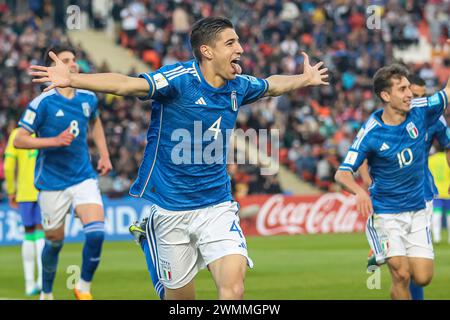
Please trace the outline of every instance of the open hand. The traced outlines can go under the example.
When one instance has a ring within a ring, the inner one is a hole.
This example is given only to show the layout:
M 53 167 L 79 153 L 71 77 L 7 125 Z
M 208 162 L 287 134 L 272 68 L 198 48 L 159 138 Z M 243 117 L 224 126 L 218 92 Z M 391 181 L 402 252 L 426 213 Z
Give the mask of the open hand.
M 55 53 L 51 51 L 49 54 L 50 58 L 57 64 L 54 66 L 50 67 L 34 65 L 30 66 L 33 71 L 29 73 L 31 76 L 35 77 L 32 81 L 35 83 L 43 83 L 52 82 L 48 87 L 44 89 L 44 93 L 54 88 L 58 87 L 60 88 L 69 87 L 71 83 L 70 71 L 67 65 L 66 65 L 59 59 Z
M 304 58 L 304 69 L 303 73 L 309 80 L 309 84 L 310 86 L 321 85 L 329 85 L 329 82 L 327 81 L 328 77 L 327 68 L 325 68 L 319 69 L 322 67 L 324 63 L 322 61 L 313 66 L 310 63 L 308 55 L 304 52 L 302 52 L 302 54 Z

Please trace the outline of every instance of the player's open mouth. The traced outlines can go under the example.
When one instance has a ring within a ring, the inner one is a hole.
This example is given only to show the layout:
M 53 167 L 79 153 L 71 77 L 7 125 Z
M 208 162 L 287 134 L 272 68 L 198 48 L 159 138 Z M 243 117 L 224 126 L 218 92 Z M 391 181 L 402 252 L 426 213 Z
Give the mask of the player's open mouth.
M 231 65 L 233 69 L 236 74 L 240 74 L 242 73 L 242 69 L 240 65 L 239 66 L 240 61 L 241 60 L 237 58 L 231 61 Z

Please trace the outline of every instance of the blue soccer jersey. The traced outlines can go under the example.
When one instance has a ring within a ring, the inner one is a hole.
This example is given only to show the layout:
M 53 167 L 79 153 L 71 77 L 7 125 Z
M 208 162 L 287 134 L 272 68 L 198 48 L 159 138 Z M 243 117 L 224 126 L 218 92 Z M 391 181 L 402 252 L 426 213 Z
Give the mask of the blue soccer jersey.
M 147 136 L 148 141 L 137 178 L 130 190 L 130 195 L 144 198 L 163 208 L 176 211 L 197 209 L 226 201 L 232 200 L 230 179 L 226 167 L 229 141 L 231 131 L 234 127 L 239 107 L 257 100 L 267 92 L 268 81 L 250 76 L 240 75 L 219 88 L 212 87 L 205 80 L 196 61 L 192 61 L 165 66 L 154 72 L 139 75 L 147 80 L 150 88 L 148 96 L 141 99 L 153 99 L 151 121 Z
M 42 138 L 54 137 L 70 127 L 71 131 L 75 136 L 70 146 L 40 149 L 35 170 L 35 185 L 38 190 L 62 190 L 90 178 L 95 178 L 97 175 L 90 162 L 90 155 L 87 141 L 89 121 L 98 118 L 97 100 L 96 95 L 91 91 L 77 89 L 73 98 L 69 99 L 60 94 L 55 88 L 40 95 L 31 101 L 19 122 L 19 126 L 33 133 Z
M 425 137 L 428 127 L 437 121 L 447 104 L 447 97 L 443 90 L 427 98 L 412 99 L 411 110 L 402 124 L 395 126 L 385 125 L 381 118 L 383 109 L 374 112 L 359 132 L 346 157 L 339 169 L 355 172 L 364 160 L 368 158 L 369 171 L 373 181 L 370 192 L 375 213 L 399 213 L 407 211 L 415 211 L 425 208 L 424 189 L 425 172 L 424 168 L 427 155 L 425 151 Z
M 438 191 L 435 185 L 433 175 L 432 175 L 428 165 L 428 157 L 434 138 L 438 139 L 440 146 L 447 149 L 450 148 L 450 129 L 447 125 L 445 118 L 441 116 L 438 121 L 429 128 L 426 135 L 426 147 L 425 170 L 425 183 L 424 188 L 425 196 L 425 200 L 428 201 L 432 200 L 434 197 L 438 195 Z

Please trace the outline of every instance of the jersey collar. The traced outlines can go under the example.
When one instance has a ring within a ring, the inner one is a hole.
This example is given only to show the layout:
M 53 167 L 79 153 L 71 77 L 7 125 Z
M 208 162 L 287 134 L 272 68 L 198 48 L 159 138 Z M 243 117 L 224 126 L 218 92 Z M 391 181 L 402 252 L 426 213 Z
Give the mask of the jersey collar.
M 194 59 L 193 66 L 198 76 L 199 77 L 197 77 L 200 82 L 201 86 L 206 89 L 213 92 L 220 93 L 229 92 L 230 81 L 226 80 L 226 82 L 222 87 L 216 88 L 212 86 L 206 81 L 201 72 L 198 62 Z

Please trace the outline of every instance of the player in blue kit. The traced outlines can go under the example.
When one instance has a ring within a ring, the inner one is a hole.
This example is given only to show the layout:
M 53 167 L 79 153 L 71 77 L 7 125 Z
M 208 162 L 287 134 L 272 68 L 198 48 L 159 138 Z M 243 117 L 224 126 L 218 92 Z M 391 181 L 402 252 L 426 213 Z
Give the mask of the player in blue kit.
M 104 213 L 102 201 L 96 178 L 97 174 L 91 165 L 87 138 L 89 125 L 92 124 L 92 136 L 100 155 L 97 168 L 103 176 L 112 169 L 101 121 L 99 115 L 96 95 L 91 91 L 69 88 L 53 89 L 41 94 L 31 101 L 20 121 L 14 144 L 17 148 L 30 149 L 39 149 L 35 173 L 35 186 L 40 191 L 38 200 L 42 215 L 46 240 L 42 254 L 43 274 L 43 283 L 41 299 L 53 299 L 52 289 L 57 267 L 59 253 L 63 245 L 65 217 L 73 209 L 82 222 L 85 239 L 82 255 L 82 264 L 81 277 L 74 290 L 76 298 L 82 300 L 92 300 L 90 287 L 92 279 L 100 261 L 100 257 L 104 235 Z M 51 49 L 70 74 L 78 74 L 78 69 L 74 52 L 71 48 L 62 46 Z M 50 59 L 46 59 L 48 67 L 54 62 Z M 31 136 L 34 132 L 38 137 Z
M 440 145 L 446 148 L 450 147 L 450 140 L 446 133 L 448 129 L 446 122 L 443 116 L 441 116 L 438 121 L 429 128 L 425 137 L 426 141 L 426 149 L 425 151 L 428 156 L 434 140 L 436 139 Z M 432 219 L 433 213 L 433 200 L 438 194 L 428 163 L 428 157 L 426 157 L 425 164 L 425 173 L 424 190 L 427 210 L 431 220 Z M 425 96 L 426 90 L 425 81 L 419 77 L 415 76 L 409 76 L 408 79 L 410 82 L 410 88 L 414 98 L 420 98 Z M 410 292 L 413 300 L 424 300 L 424 291 L 422 287 L 415 284 L 413 280 L 410 283 Z M 379 264 L 384 263 L 385 259 L 378 257 L 379 261 L 377 263 L 375 255 L 372 255 L 376 248 L 371 248 L 371 255 L 368 261 L 368 267 Z M 368 173 L 368 169 L 364 169 L 362 165 L 358 170 L 362 174 L 363 180 L 366 180 L 365 184 L 370 186 L 372 182 L 369 174 Z M 373 242 L 370 242 L 373 246 Z M 370 231 L 369 234 L 370 239 Z
M 413 99 L 407 71 L 404 67 L 395 64 L 378 70 L 374 77 L 374 91 L 384 103 L 384 108 L 373 113 L 358 134 L 334 178 L 356 195 L 358 212 L 370 216 L 367 225 L 369 243 L 374 249 L 376 260 L 381 263 L 385 258 L 392 277 L 391 298 L 396 299 L 410 299 L 409 284 L 412 278 L 417 285 L 424 286 L 430 283 L 433 275 L 433 265 L 434 253 L 430 233 L 430 221 L 426 206 L 424 190 L 426 151 L 425 138 L 428 128 L 437 122 L 447 105 L 450 92 L 449 82 L 444 89 L 429 97 Z M 370 188 L 370 198 L 365 190 L 356 183 L 352 175 L 367 158 L 373 183 Z
M 148 142 L 137 178 L 129 191 L 132 196 L 145 198 L 152 203 L 151 214 L 145 226 L 146 234 L 141 237 L 141 244 L 147 257 L 148 267 L 159 295 L 167 299 L 195 299 L 194 277 L 199 270 L 207 266 L 215 282 L 220 299 L 243 299 L 245 273 L 247 265 L 252 266 L 252 262 L 248 256 L 245 238 L 239 225 L 239 206 L 232 198 L 230 180 L 227 173 L 226 162 L 229 137 L 226 133 L 233 129 L 240 106 L 253 102 L 265 96 L 275 96 L 307 86 L 327 84 L 327 70 L 321 62 L 311 67 L 308 56 L 304 54 L 304 73 L 299 75 L 276 75 L 263 79 L 242 75 L 239 60 L 243 52 L 239 39 L 231 22 L 226 18 L 211 17 L 200 20 L 193 26 L 190 41 L 196 59 L 163 67 L 153 72 L 141 74 L 138 79 L 117 74 L 70 74 L 64 64 L 51 54 L 57 66 L 51 68 L 32 66 L 35 83 L 53 82 L 46 90 L 58 87 L 72 87 L 139 97 L 153 100 L 151 122 L 148 132 Z

